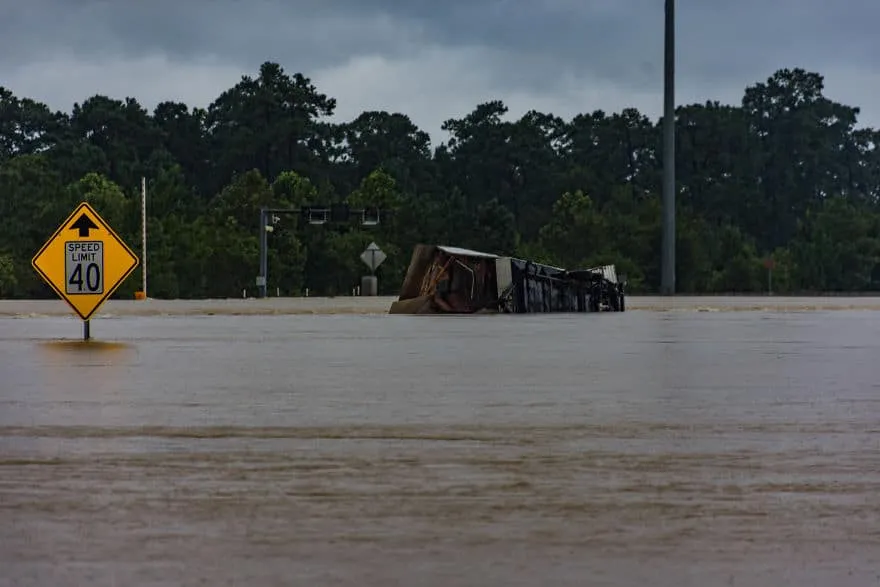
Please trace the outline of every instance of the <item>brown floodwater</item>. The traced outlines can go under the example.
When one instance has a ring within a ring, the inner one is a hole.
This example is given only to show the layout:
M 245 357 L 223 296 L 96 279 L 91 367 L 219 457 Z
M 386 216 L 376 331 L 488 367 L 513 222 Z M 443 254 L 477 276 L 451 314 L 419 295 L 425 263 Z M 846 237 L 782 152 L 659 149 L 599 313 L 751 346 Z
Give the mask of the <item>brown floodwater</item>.
M 0 317 L 0 585 L 80 586 L 273 585 L 447 585 L 866 586 L 880 584 L 880 312 L 843 309 L 834 311 L 640 312 L 594 315 L 427 317 L 376 315 L 123 315 L 92 320 L 93 342 L 79 342 L 80 322 L 61 317 Z

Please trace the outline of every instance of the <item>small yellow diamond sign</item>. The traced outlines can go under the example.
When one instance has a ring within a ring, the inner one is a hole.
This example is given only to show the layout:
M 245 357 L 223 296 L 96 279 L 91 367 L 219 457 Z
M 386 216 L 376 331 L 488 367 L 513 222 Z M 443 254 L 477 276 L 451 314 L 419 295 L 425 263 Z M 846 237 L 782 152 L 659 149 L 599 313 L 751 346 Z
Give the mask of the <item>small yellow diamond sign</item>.
M 134 270 L 139 264 L 139 259 L 88 203 L 83 202 L 70 215 L 32 259 L 32 265 L 41 276 L 73 309 L 84 320 L 88 320 L 101 305 Z

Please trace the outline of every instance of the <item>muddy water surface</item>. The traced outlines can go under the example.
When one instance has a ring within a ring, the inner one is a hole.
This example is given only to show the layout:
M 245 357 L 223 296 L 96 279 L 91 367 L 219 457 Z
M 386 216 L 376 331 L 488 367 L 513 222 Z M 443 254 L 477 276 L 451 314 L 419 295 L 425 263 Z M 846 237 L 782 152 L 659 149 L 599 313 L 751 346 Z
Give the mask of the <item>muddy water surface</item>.
M 0 585 L 773 585 L 880 585 L 880 313 L 841 310 L 825 312 L 632 312 L 603 315 L 471 318 L 386 316 L 125 316 L 93 320 L 94 343 L 79 343 L 79 322 L 64 317 L 0 318 Z

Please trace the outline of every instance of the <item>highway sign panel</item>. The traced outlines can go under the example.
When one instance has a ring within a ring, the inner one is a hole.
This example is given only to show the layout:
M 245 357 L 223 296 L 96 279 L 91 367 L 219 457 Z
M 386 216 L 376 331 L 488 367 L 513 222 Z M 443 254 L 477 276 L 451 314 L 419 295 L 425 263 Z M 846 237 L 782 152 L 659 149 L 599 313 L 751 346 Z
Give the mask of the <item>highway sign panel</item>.
M 378 246 L 375 242 L 372 242 L 360 256 L 361 260 L 369 267 L 371 271 L 375 271 L 384 261 L 386 259 L 386 255 Z
M 37 272 L 53 289 L 84 320 L 88 320 L 103 303 L 134 270 L 140 262 L 134 253 L 88 203 L 82 202 L 61 225 L 32 259 L 32 265 Z

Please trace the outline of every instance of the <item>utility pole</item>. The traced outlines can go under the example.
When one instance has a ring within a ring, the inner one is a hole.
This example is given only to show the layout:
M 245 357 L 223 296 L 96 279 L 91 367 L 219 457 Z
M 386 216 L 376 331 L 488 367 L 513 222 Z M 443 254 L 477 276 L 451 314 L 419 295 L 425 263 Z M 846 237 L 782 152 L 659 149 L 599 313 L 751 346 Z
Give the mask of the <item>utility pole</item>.
M 142 239 L 142 253 L 141 257 L 142 275 L 142 288 L 144 299 L 147 298 L 147 232 L 146 205 L 146 178 L 142 176 L 141 183 L 141 203 Z
M 263 298 L 267 297 L 267 275 L 268 263 L 267 256 L 268 220 L 268 210 L 265 208 L 261 208 L 260 213 L 260 271 L 257 280 L 257 285 L 259 289 L 259 297 Z
M 676 233 L 675 192 L 676 188 L 675 171 L 675 33 L 674 0 L 665 0 L 664 68 L 664 104 L 663 127 L 663 161 L 662 266 L 661 295 L 675 295 L 675 264 L 676 260 L 675 247 Z

